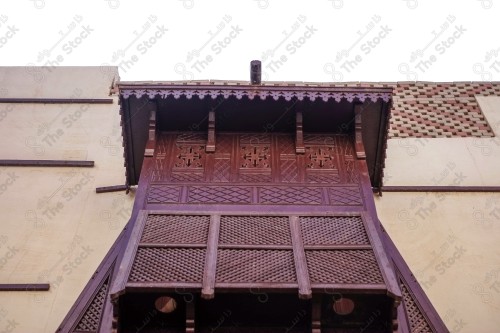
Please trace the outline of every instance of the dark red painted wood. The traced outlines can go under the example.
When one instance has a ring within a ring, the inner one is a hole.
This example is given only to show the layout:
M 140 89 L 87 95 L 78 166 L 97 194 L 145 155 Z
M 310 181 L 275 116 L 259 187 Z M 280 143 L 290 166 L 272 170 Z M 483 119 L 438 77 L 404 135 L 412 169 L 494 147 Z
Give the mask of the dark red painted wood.
M 0 161 L 0 166 L 31 167 L 94 167 L 94 161 L 88 161 L 66 160 L 10 160 L 4 159 Z
M 0 291 L 48 291 L 50 288 L 50 284 L 36 283 L 32 283 L 34 284 L 0 284 Z

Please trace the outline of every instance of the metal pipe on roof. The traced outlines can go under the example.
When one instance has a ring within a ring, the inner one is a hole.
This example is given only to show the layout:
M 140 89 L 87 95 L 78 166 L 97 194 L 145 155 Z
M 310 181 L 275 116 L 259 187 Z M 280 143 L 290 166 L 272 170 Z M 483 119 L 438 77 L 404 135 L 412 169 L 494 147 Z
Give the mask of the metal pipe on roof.
M 262 84 L 261 83 L 261 61 L 259 60 L 252 60 L 250 64 L 250 81 L 252 85 Z

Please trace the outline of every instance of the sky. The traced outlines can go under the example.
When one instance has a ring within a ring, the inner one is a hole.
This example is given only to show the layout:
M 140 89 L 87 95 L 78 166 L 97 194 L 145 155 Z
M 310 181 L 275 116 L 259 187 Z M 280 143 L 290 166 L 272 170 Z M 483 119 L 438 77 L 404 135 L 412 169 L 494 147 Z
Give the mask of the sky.
M 125 0 L 0 0 L 0 66 L 26 66 L 26 71 L 37 72 L 32 66 L 118 66 L 121 80 L 249 80 L 250 60 L 261 60 L 263 81 L 337 82 L 342 81 L 500 81 L 500 0 L 382 0 L 376 1 L 346 0 L 243 0 L 223 1 L 195 0 L 133 1 Z

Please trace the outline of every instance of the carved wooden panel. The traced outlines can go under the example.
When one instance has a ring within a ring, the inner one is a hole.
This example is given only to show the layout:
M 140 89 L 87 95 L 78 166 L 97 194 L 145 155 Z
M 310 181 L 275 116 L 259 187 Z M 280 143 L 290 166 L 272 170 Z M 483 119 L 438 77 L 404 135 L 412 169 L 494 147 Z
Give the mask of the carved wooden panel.
M 258 145 L 241 145 L 241 168 L 244 169 L 248 168 L 253 169 L 251 168 L 258 169 L 270 169 L 270 147 L 265 145 L 264 146 Z
M 202 170 L 204 167 L 204 160 L 205 154 L 203 154 L 204 150 L 204 146 L 200 145 L 180 145 L 176 146 L 175 157 L 174 169 L 198 169 Z
M 259 203 L 266 204 L 319 204 L 323 203 L 323 199 L 322 192 L 320 188 L 312 187 L 301 187 L 296 186 L 292 187 L 259 187 Z
M 271 204 L 276 205 L 322 205 L 345 206 L 362 206 L 363 202 L 359 188 L 356 186 L 337 186 L 333 187 L 323 186 L 281 186 L 271 185 L 267 186 L 245 185 L 220 186 L 212 185 L 188 185 L 176 186 L 155 184 L 150 187 L 148 195 L 148 204 L 170 204 L 179 203 L 202 204 L 262 204 L 267 205 Z
M 329 188 L 330 200 L 332 205 L 362 205 L 362 199 L 358 187 L 344 186 L 346 187 L 335 187 Z
M 231 159 L 229 158 L 222 158 L 216 157 L 214 160 L 214 167 L 212 179 L 213 182 L 229 182 L 230 180 L 231 166 Z
M 178 186 L 156 185 L 152 185 L 149 191 L 148 200 L 149 203 L 178 203 L 180 198 L 182 187 Z
M 197 132 L 189 133 L 175 133 L 165 132 L 159 134 L 154 160 L 147 202 L 151 204 L 174 204 L 178 203 L 199 204 L 232 204 L 245 205 L 249 204 L 270 205 L 333 205 L 362 206 L 363 202 L 360 190 L 352 139 L 348 136 L 321 134 L 305 134 L 303 139 L 305 154 L 296 154 L 294 134 L 266 133 L 218 133 L 216 139 L 216 148 L 214 152 L 206 152 L 206 135 Z
M 251 188 L 247 187 L 233 186 L 190 186 L 188 189 L 188 196 L 187 203 L 240 203 L 242 204 L 251 203 Z

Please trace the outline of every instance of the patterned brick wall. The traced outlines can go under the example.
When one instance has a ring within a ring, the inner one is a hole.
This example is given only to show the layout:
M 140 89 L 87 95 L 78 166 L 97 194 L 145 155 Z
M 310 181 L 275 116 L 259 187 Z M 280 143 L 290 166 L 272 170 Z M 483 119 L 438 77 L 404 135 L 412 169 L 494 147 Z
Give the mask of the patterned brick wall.
M 393 106 L 391 113 L 389 138 L 420 137 L 424 138 L 447 137 L 490 137 L 495 136 L 475 99 L 475 95 L 484 96 L 500 96 L 500 83 L 433 83 L 418 82 L 414 83 L 398 83 L 394 85 Z

